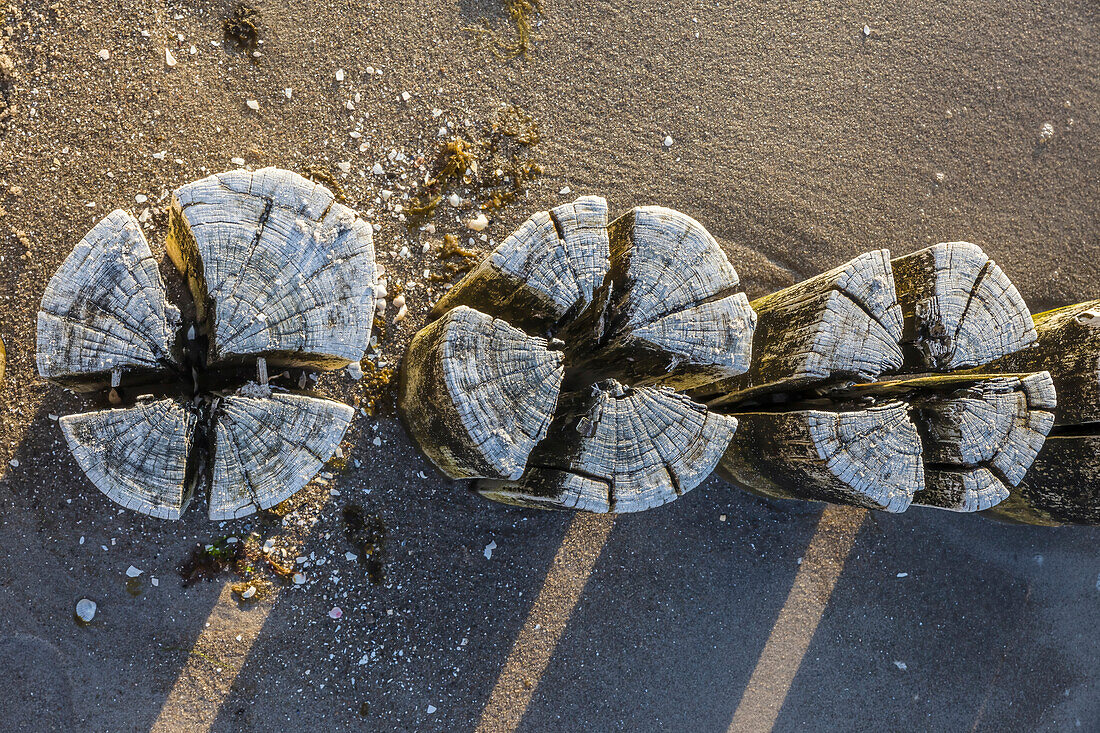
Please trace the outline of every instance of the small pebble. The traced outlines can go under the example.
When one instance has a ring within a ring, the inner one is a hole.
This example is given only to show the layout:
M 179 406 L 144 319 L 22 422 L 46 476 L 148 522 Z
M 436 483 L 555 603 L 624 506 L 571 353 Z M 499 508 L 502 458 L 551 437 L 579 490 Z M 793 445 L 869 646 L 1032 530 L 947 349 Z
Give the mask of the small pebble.
M 176 59 L 171 50 L 166 48 L 165 51 L 165 61 L 166 65 L 170 67 L 174 67 L 177 63 Z
M 97 604 L 93 601 L 84 597 L 78 601 L 76 605 L 75 612 L 78 618 L 85 623 L 90 623 L 94 618 L 97 608 Z
M 405 91 L 400 94 L 402 102 L 407 102 L 411 99 L 411 95 L 409 92 Z
M 234 165 L 241 166 L 245 165 L 245 160 L 240 157 L 231 158 L 231 163 Z
M 871 33 L 871 30 L 869 26 L 865 24 L 862 29 L 864 37 L 869 37 Z
M 437 711 L 436 707 L 432 705 L 428 705 L 427 708 L 427 714 L 433 714 Z
M 377 175 L 384 175 L 384 170 L 380 163 L 375 163 L 371 170 L 372 174 Z
M 1050 140 L 1054 136 L 1055 132 L 1054 126 L 1050 122 L 1046 122 L 1041 126 L 1039 136 L 1040 141 L 1044 143 Z
M 489 224 L 489 220 L 482 211 L 477 217 L 466 222 L 466 227 L 474 231 L 480 232 L 485 230 Z
M 329 617 L 333 619 L 340 619 L 343 614 L 342 609 L 334 606 L 328 613 Z
M 664 147 L 671 147 L 674 142 L 673 138 L 670 135 L 666 135 L 663 141 Z
M 448 198 L 448 203 L 453 207 L 457 208 L 461 206 L 464 200 L 456 193 L 451 193 Z
M 337 162 L 337 168 L 344 173 L 349 173 L 351 169 L 351 163 L 347 161 Z
M 572 192 L 569 186 L 564 186 L 559 190 L 559 194 L 565 196 L 563 195 L 567 195 Z
M 902 661 L 894 661 L 895 666 L 902 671 L 907 671 L 907 664 Z
M 363 379 L 363 372 L 360 363 L 353 361 L 346 367 L 347 374 L 357 381 Z
M 306 581 L 306 576 L 301 573 L 295 573 L 292 577 L 294 584 L 299 585 L 303 585 Z
M 127 577 L 133 578 L 138 577 L 144 572 L 132 565 L 130 565 L 127 569 L 125 573 Z
M 284 91 L 284 95 L 285 95 L 287 99 L 292 99 L 293 92 L 292 88 L 285 88 Z
M 101 60 L 106 61 L 110 60 L 111 55 L 108 49 L 102 49 L 98 51 L 97 55 Z
M 408 310 L 406 306 L 402 305 L 398 310 L 394 317 L 394 322 L 400 322 L 404 320 L 407 316 Z
M 248 108 L 254 111 L 259 111 L 260 107 L 258 100 L 253 100 L 249 99 L 251 100 L 246 100 L 246 104 Z
M 484 548 L 483 553 L 486 559 L 491 559 L 493 551 L 497 546 L 494 539 Z
M 250 585 L 250 586 L 240 594 L 243 599 L 248 599 L 254 597 L 257 591 L 255 587 Z
M 345 73 L 342 68 L 337 70 L 335 74 L 335 78 L 337 82 L 343 82 L 345 77 Z
M 135 197 L 135 202 L 141 204 L 139 203 L 144 203 L 148 201 L 147 195 L 142 194 L 136 194 Z
M 274 538 L 268 538 L 264 543 L 262 548 L 264 553 L 269 553 L 273 551 L 275 547 L 275 542 Z

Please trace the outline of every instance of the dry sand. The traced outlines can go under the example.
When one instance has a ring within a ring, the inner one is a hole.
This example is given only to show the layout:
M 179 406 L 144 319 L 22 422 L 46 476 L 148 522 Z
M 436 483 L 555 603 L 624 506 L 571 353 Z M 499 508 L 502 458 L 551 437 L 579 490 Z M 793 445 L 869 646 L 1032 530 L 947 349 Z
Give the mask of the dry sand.
M 432 301 L 422 271 L 441 272 L 443 264 L 420 246 L 462 229 L 457 213 L 444 205 L 433 219 L 437 235 L 409 231 L 377 197 L 396 182 L 369 173 L 391 152 L 433 157 L 441 123 L 479 128 L 503 102 L 533 113 L 543 137 L 533 154 L 545 169 L 524 198 L 494 213 L 487 235 L 498 241 L 530 213 L 588 193 L 606 196 L 615 214 L 642 203 L 676 207 L 701 221 L 725 247 L 753 297 L 880 246 L 900 255 L 938 241 L 970 240 L 1000 262 L 1034 310 L 1100 296 L 1099 144 L 1100 10 L 1092 0 L 1038 4 L 1017 0 L 910 3 L 624 2 L 550 0 L 528 59 L 500 60 L 469 27 L 485 22 L 508 33 L 507 18 L 498 1 L 313 3 L 274 0 L 258 3 L 263 42 L 257 59 L 225 47 L 222 24 L 231 4 L 4 0 L 0 24 L 0 323 L 9 361 L 0 399 L 0 636 L 0 661 L 33 659 L 32 673 L 16 675 L 56 704 L 30 699 L 13 685 L 0 698 L 31 721 L 43 704 L 74 730 L 147 730 L 155 719 L 219 590 L 216 583 L 180 588 L 175 569 L 194 542 L 245 531 L 245 523 L 211 526 L 195 507 L 181 523 L 167 524 L 118 511 L 81 476 L 50 416 L 81 409 L 85 403 L 35 378 L 33 319 L 46 280 L 86 230 L 115 207 L 141 212 L 179 184 L 234 166 L 326 167 L 335 173 L 353 206 L 379 223 L 378 256 L 393 278 L 420 281 L 408 294 L 410 318 L 389 327 L 382 358 L 395 361 Z M 359 419 L 353 434 L 362 468 L 339 478 L 341 495 L 322 508 L 316 489 L 311 552 L 344 554 L 338 505 L 354 498 L 385 519 L 391 551 L 386 583 L 375 586 L 349 566 L 340 582 L 323 582 L 282 600 L 219 722 L 218 729 L 335 729 L 363 724 L 372 729 L 467 729 L 476 718 L 568 518 L 492 506 L 433 476 L 392 419 Z M 100 603 L 99 624 L 82 630 L 71 621 L 73 603 L 85 594 Z M 123 572 L 131 563 L 162 580 L 131 597 Z M 510 553 L 498 566 L 482 563 L 482 548 L 493 538 Z M 353 398 L 364 389 L 341 376 L 328 380 L 331 391 Z M 335 602 L 353 610 L 339 629 L 323 614 Z M 739 506 L 775 521 L 772 505 L 754 498 Z M 677 502 L 702 502 L 726 495 L 715 487 Z M 147 231 L 158 248 L 165 232 L 154 216 Z M 728 716 L 740 692 L 735 684 L 717 716 Z M 789 566 L 772 593 L 790 586 Z M 278 524 L 251 523 L 279 535 Z M 33 683 L 45 668 L 49 685 Z

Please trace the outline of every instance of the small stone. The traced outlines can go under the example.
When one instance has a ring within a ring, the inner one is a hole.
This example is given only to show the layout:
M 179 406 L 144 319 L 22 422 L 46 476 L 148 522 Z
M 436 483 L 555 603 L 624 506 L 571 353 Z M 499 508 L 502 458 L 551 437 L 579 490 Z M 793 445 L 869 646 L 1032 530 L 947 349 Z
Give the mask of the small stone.
M 152 577 L 150 581 L 152 586 L 157 587 L 159 587 L 159 579 L 155 577 Z
M 301 573 L 295 573 L 292 577 L 294 584 L 299 585 L 303 585 L 306 581 L 306 576 Z
M 945 173 L 941 172 L 936 172 L 934 177 L 937 183 L 943 183 L 946 179 Z
M 262 549 L 264 553 L 270 553 L 274 550 L 275 546 L 275 542 L 274 538 L 268 538 L 264 543 Z
M 497 546 L 494 539 L 484 548 L 483 553 L 486 559 L 491 559 L 493 551 Z
M 563 195 L 567 195 L 571 193 L 571 188 L 568 186 L 564 186 L 559 190 L 559 194 L 565 196 Z
M 9 463 L 11 467 L 15 468 L 19 468 L 20 462 L 16 459 L 11 459 Z
M 360 363 L 353 361 L 345 368 L 347 372 L 354 380 L 358 381 L 363 378 L 363 372 Z
M 337 70 L 335 74 L 335 78 L 337 82 L 343 82 L 345 78 L 345 73 L 342 68 Z
M 1047 142 L 1052 139 L 1055 133 L 1054 127 L 1051 122 L 1046 122 L 1041 126 L 1039 136 L 1040 142 Z
M 245 165 L 245 160 L 240 157 L 233 157 L 230 162 L 234 165 L 241 166 Z
M 466 227 L 474 231 L 480 232 L 485 230 L 489 224 L 489 220 L 482 211 L 477 217 L 466 222 Z
M 346 552 L 345 555 L 345 559 L 349 561 L 353 561 L 357 559 L 358 556 L 354 553 L 350 552 Z
M 251 598 L 256 595 L 257 590 L 254 586 L 251 585 L 241 593 L 241 599 L 247 599 Z
M 373 439 L 372 444 L 377 447 L 382 445 L 382 442 L 380 437 L 377 436 Z
M 434 706 L 429 704 L 427 707 L 427 714 L 432 715 L 430 714 L 434 714 L 437 710 L 438 709 Z
M 392 303 L 394 307 L 400 308 L 404 306 L 406 302 L 405 296 L 402 293 L 393 298 Z
M 345 173 L 349 173 L 351 169 L 351 163 L 348 161 L 337 162 L 337 166 L 341 172 Z
M 384 175 L 384 170 L 380 163 L 375 163 L 371 170 L 373 175 Z
M 335 606 L 328 612 L 328 616 L 333 619 L 339 619 L 342 617 L 343 613 L 341 608 Z
M 906 572 L 900 572 L 896 574 L 897 579 L 898 578 L 903 578 L 908 577 L 908 573 Z
M 727 515 L 723 514 L 719 516 L 719 521 L 724 522 L 728 521 L 727 520 Z
M 143 194 L 136 194 L 135 197 L 135 202 L 140 204 L 148 201 L 148 197 Z
M 168 67 L 174 67 L 177 63 L 176 59 L 171 50 L 166 48 L 165 51 L 165 62 Z
M 293 89 L 291 88 L 285 88 L 284 90 L 284 94 L 287 99 L 292 99 L 293 93 Z
M 463 202 L 463 199 L 457 193 L 453 193 L 448 196 L 448 202 L 452 207 L 457 208 L 461 206 Z
M 127 577 L 133 578 L 138 577 L 144 572 L 132 565 L 130 565 L 127 569 L 125 573 Z
M 411 97 L 410 93 L 406 91 L 403 91 L 400 96 L 402 101 L 406 102 L 410 101 Z
M 394 317 L 394 322 L 401 322 L 407 317 L 408 311 L 407 307 L 403 304 L 398 310 Z
M 862 29 L 864 37 L 869 37 L 871 33 L 871 29 L 870 29 L 869 25 L 865 24 Z
M 102 49 L 98 51 L 97 55 L 101 60 L 106 61 L 110 60 L 111 55 L 109 50 L 105 49 Z
M 666 147 L 671 147 L 674 142 L 673 138 L 669 135 L 666 135 L 663 141 L 663 145 Z
M 899 670 L 903 671 L 907 671 L 907 664 L 902 661 L 894 660 L 894 664 Z
M 85 623 L 90 623 L 94 618 L 97 608 L 97 604 L 93 601 L 84 597 L 78 601 L 76 605 L 75 612 L 78 618 Z
M 250 109 L 254 111 L 259 111 L 260 107 L 258 100 L 254 100 L 248 99 L 250 100 L 246 100 L 246 106 Z

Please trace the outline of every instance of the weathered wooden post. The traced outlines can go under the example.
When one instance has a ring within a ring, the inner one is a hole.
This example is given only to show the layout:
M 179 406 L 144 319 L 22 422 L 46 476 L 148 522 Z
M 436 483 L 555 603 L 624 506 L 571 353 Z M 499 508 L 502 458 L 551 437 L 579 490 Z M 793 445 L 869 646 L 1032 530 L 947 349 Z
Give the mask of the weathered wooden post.
M 1050 372 L 1059 399 L 1053 429 L 1017 491 L 994 509 L 994 514 L 1013 520 L 1047 524 L 1100 524 L 1100 299 L 1041 313 L 1033 316 L 1038 337 L 1035 345 L 1006 356 L 990 365 L 991 369 L 1016 371 L 1042 368 Z
M 974 245 L 953 241 L 892 260 L 885 250 L 862 255 L 834 270 L 750 303 L 761 317 L 751 366 L 744 375 L 694 393 L 711 407 L 737 418 L 741 427 L 719 465 L 719 472 L 733 483 L 772 496 L 824 500 L 898 512 L 914 503 L 957 511 L 978 511 L 1002 502 L 1022 479 L 1052 426 L 1055 391 L 1047 372 L 1000 377 L 978 373 L 938 375 L 928 374 L 982 365 L 1033 343 L 1037 337 L 1024 302 L 999 267 Z
M 711 236 L 691 217 L 660 207 L 639 207 L 608 225 L 604 199 L 587 197 L 533 216 L 436 304 L 433 321 L 416 336 L 403 362 L 399 407 L 412 435 L 432 462 L 452 478 L 478 478 L 477 490 L 489 498 L 520 505 L 623 512 L 642 510 L 668 502 L 698 485 L 712 471 L 736 428 L 736 422 L 673 390 L 732 377 L 747 368 L 756 318 L 739 286 L 736 272 Z
M 41 376 L 82 392 L 111 387 L 112 403 L 122 402 L 133 385 L 153 383 L 166 398 L 60 418 L 61 428 L 79 465 L 102 492 L 123 506 L 157 517 L 178 519 L 199 484 L 208 491 L 210 519 L 232 519 L 274 506 L 304 487 L 336 449 L 355 411 L 349 406 L 312 396 L 276 391 L 267 381 L 268 364 L 330 370 L 361 359 L 369 343 L 374 306 L 375 267 L 370 227 L 322 186 L 289 172 L 272 168 L 219 174 L 179 188 L 173 196 L 167 249 L 194 296 L 195 323 L 183 323 L 179 309 L 169 303 L 156 263 L 137 222 L 122 210 L 111 214 L 87 235 L 52 278 L 43 297 L 38 330 L 38 365 Z M 227 384 L 242 366 L 256 367 L 259 381 L 235 389 Z M 218 391 L 204 395 L 195 375 L 207 375 Z

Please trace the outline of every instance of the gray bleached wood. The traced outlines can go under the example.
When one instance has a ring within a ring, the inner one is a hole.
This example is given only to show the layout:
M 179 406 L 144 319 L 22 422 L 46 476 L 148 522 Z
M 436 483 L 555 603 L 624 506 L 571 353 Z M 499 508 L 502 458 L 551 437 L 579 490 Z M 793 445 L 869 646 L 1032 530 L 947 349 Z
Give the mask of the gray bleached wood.
M 671 502 L 703 481 L 713 470 L 737 429 L 736 419 L 714 413 L 667 388 L 629 387 L 608 379 L 583 392 L 565 395 L 546 438 L 532 452 L 526 473 L 517 481 L 479 481 L 476 490 L 489 498 L 507 503 L 545 508 L 569 508 L 597 512 L 637 512 Z
M 904 333 L 903 340 L 907 368 L 918 370 L 947 370 L 978 366 L 1023 348 L 1035 341 L 1036 334 L 1029 311 L 1019 293 L 1002 270 L 978 246 L 965 242 L 950 242 L 941 244 L 892 260 L 898 301 L 904 314 Z
M 439 300 L 432 312 L 432 317 L 437 317 L 462 304 L 506 321 L 532 334 L 553 335 L 566 319 L 576 316 L 592 305 L 609 269 L 609 247 L 607 233 L 607 205 L 604 199 L 594 196 L 586 196 L 550 210 L 533 215 Z
M 251 384 L 241 389 L 237 394 L 221 398 L 214 408 L 215 446 L 210 474 L 209 517 L 213 520 L 235 519 L 274 506 L 291 497 L 312 479 L 337 448 L 354 414 L 353 408 L 333 401 L 293 394 L 273 393 L 259 385 Z
M 752 360 L 748 371 L 740 376 L 688 392 L 697 399 L 705 399 L 712 407 L 730 404 L 754 396 L 803 388 L 809 385 L 846 379 L 871 379 L 902 366 L 902 353 L 898 344 L 902 334 L 902 315 L 895 298 L 893 277 L 888 250 L 878 250 L 860 256 L 837 268 L 749 303 L 759 317 L 752 345 Z
M 115 502 L 129 509 L 160 518 L 177 519 L 190 501 L 193 485 L 187 469 L 197 418 L 192 410 L 176 400 L 166 399 L 123 409 L 112 409 L 60 417 L 59 423 L 74 458 L 95 486 Z
M 915 499 L 914 503 L 958 511 L 980 511 L 994 506 L 1010 496 L 1010 488 L 1018 485 L 1035 459 L 1053 425 L 1054 417 L 1050 410 L 1056 406 L 1052 381 L 1049 373 L 1041 372 L 1022 377 L 991 377 L 943 394 L 927 393 L 913 397 L 914 421 L 923 428 L 926 487 Z
M 489 477 L 519 479 L 533 446 L 544 437 L 555 408 L 564 373 L 562 352 L 550 350 L 545 339 L 530 337 L 501 320 L 460 305 L 419 332 L 413 339 L 404 361 L 398 402 L 412 435 L 439 469 L 452 478 Z
M 335 369 L 361 359 L 369 343 L 374 311 L 375 269 L 371 227 L 348 208 L 336 202 L 330 190 L 286 170 L 267 168 L 254 172 L 240 170 L 217 174 L 181 187 L 173 194 L 167 248 L 175 265 L 187 277 L 198 313 L 210 334 L 210 361 L 264 355 L 272 364 Z
M 683 213 L 660 207 L 638 207 L 612 222 L 608 229 L 611 252 L 611 288 L 600 346 L 593 358 L 613 368 L 615 375 L 635 385 L 658 384 L 676 389 L 688 389 L 736 376 L 748 370 L 756 317 L 744 293 L 738 292 L 740 279 L 721 248 L 701 224 Z
M 1076 425 L 1095 422 L 1100 424 L 1100 299 L 1040 313 L 1034 316 L 1037 341 L 1033 346 L 1008 355 L 990 364 L 988 369 L 994 371 L 1016 371 L 1045 370 L 1050 372 L 1058 396 L 1057 425 Z
M 116 210 L 101 221 L 80 241 L 48 283 L 42 298 L 37 325 L 37 368 L 43 377 L 80 391 L 91 391 L 107 385 L 112 370 L 150 370 L 162 367 L 171 359 L 170 353 L 180 322 L 180 312 L 166 301 L 166 291 L 155 259 L 137 221 L 125 211 Z
M 812 409 L 783 412 L 734 412 L 739 428 L 718 466 L 718 473 L 736 485 L 768 496 L 825 501 L 893 512 L 903 512 L 924 484 L 920 437 L 909 417 L 907 406 L 901 402 L 892 402 L 860 410 L 839 412 Z

